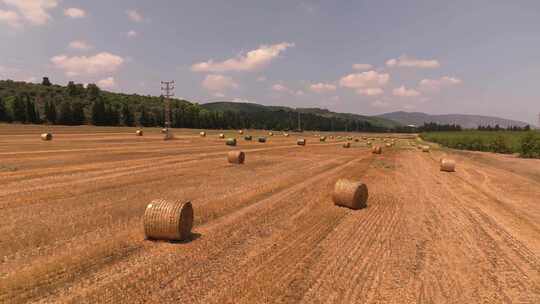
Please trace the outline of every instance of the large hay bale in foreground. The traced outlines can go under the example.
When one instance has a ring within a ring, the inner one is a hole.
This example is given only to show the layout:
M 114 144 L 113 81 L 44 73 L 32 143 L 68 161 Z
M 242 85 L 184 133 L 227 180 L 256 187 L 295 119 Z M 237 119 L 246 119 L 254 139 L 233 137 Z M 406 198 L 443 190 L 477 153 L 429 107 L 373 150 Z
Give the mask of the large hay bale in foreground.
M 455 161 L 451 159 L 447 159 L 443 158 L 440 163 L 440 169 L 441 171 L 450 172 L 455 172 L 455 167 L 456 163 Z
M 236 138 L 228 138 L 226 141 L 226 145 L 231 146 L 236 146 L 237 143 Z
M 245 153 L 241 151 L 230 151 L 228 154 L 228 162 L 230 163 L 239 164 L 243 164 L 245 160 Z
M 326 140 L 326 136 L 321 136 L 320 138 L 320 142 L 325 142 Z
M 430 146 L 425 145 L 423 146 L 422 147 L 422 152 L 429 152 L 430 150 Z
M 171 201 L 159 200 L 155 200 L 148 204 L 144 214 L 144 231 L 147 239 L 160 240 L 180 241 L 189 239 L 191 235 L 191 231 L 193 224 L 193 220 L 194 214 L 191 202 Z
M 206 132 L 202 131 L 200 133 L 201 138 L 202 137 L 206 137 Z
M 350 142 L 347 142 L 343 144 L 343 148 L 350 148 L 351 145 Z
M 372 151 L 373 154 L 381 154 L 382 152 L 382 147 L 378 145 L 374 145 L 376 146 L 373 146 Z
M 135 132 L 136 136 L 143 136 L 143 131 L 141 130 L 136 130 L 136 134 Z
M 249 141 L 253 140 L 252 139 L 252 136 L 250 135 L 246 135 L 244 138 L 244 140 Z
M 335 205 L 346 207 L 355 210 L 367 207 L 368 192 L 368 188 L 365 184 L 361 182 L 357 182 L 345 179 L 339 179 L 336 183 L 334 187 L 334 191 L 332 197 Z
M 45 133 L 41 134 L 41 139 L 45 141 L 49 141 L 52 140 L 53 136 L 52 133 Z
M 297 145 L 304 146 L 306 145 L 306 140 L 302 138 L 297 140 Z
M 258 140 L 259 143 L 265 143 L 266 142 L 266 138 L 264 137 L 259 137 Z

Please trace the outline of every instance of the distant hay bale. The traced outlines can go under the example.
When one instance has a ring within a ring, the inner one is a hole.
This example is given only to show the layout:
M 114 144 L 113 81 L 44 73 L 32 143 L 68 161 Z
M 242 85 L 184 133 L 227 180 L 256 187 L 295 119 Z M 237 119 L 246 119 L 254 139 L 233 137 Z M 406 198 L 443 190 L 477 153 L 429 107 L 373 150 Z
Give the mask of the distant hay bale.
M 236 146 L 237 143 L 236 138 L 228 138 L 226 141 L 226 145 L 231 146 Z
M 386 143 L 386 147 L 390 147 L 393 145 L 390 143 Z
M 380 154 L 382 153 L 382 149 L 381 146 L 377 145 L 375 145 L 374 147 L 373 145 L 372 152 L 374 154 Z
M 356 210 L 367 207 L 368 193 L 368 189 L 366 185 L 361 182 L 357 182 L 345 179 L 339 179 L 336 183 L 334 187 L 334 191 L 332 196 L 334 204 L 338 206 L 346 207 L 351 209 Z
M 350 142 L 347 142 L 343 144 L 343 148 L 350 148 L 351 146 Z
M 244 140 L 249 141 L 253 140 L 252 139 L 252 136 L 250 135 L 246 135 L 245 137 L 244 135 Z
M 363 140 L 368 140 L 368 138 L 366 137 L 362 137 Z
M 166 134 L 168 131 L 168 129 L 166 128 L 162 128 L 160 132 L 163 134 Z
M 266 138 L 264 137 L 259 137 L 258 140 L 259 143 L 265 143 L 266 142 Z
M 286 137 L 289 137 L 289 134 L 287 133 L 282 134 Z
M 348 140 L 350 141 L 354 139 L 353 138 L 352 136 L 348 136 L 347 139 Z
M 325 142 L 326 140 L 326 136 L 322 136 L 318 139 L 320 139 L 320 142 Z
M 440 163 L 440 169 L 441 171 L 450 172 L 455 172 L 455 167 L 456 163 L 455 161 L 451 159 L 447 159 L 443 158 Z
M 228 162 L 230 163 L 239 164 L 243 164 L 245 160 L 245 153 L 241 151 L 230 151 L 228 154 Z
M 422 147 L 422 152 L 429 152 L 430 150 L 430 146 L 425 145 L 423 146 Z
M 201 138 L 202 137 L 206 137 L 206 132 L 202 131 L 200 133 Z
M 141 130 L 136 130 L 136 136 L 143 136 L 143 131 Z
M 224 139 L 225 137 L 226 136 L 222 133 L 220 133 L 219 136 L 220 139 Z
M 193 224 L 194 213 L 191 202 L 172 201 L 159 200 L 155 200 L 147 205 L 144 215 L 144 231 L 147 239 L 156 240 L 160 240 L 181 241 L 189 239 L 191 235 L 191 231 Z
M 239 134 L 243 134 L 245 132 L 243 130 L 239 130 L 238 132 Z
M 371 147 L 372 143 L 371 141 L 367 141 L 366 143 L 369 147 L 370 145 Z
M 306 140 L 302 138 L 301 138 L 297 140 L 297 145 L 304 146 L 306 145 Z
M 273 132 L 269 132 L 268 134 L 269 136 L 273 136 L 274 135 Z
M 53 137 L 52 133 L 45 133 L 41 134 L 41 139 L 44 141 L 49 141 L 53 139 Z
M 354 139 L 355 142 L 359 142 L 359 139 L 357 138 Z

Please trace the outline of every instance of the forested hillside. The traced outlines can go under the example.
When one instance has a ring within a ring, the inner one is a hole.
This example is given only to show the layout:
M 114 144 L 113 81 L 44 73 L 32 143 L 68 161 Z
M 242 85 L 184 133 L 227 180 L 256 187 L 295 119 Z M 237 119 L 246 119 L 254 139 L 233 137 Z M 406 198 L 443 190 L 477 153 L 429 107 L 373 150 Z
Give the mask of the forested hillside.
M 66 86 L 54 85 L 45 77 L 41 84 L 35 84 L 8 80 L 0 81 L 0 121 L 7 122 L 60 124 L 67 125 L 91 124 L 101 126 L 164 126 L 164 97 L 143 96 L 136 94 L 125 94 L 103 91 L 94 84 L 85 86 L 71 82 Z M 175 99 L 171 100 L 171 119 L 172 127 L 217 129 L 238 128 L 250 128 L 284 130 L 298 128 L 298 113 L 295 109 L 284 107 L 270 107 L 254 104 L 244 104 L 226 103 L 202 105 L 184 100 Z M 387 131 L 399 124 L 378 118 L 372 118 L 351 114 L 342 114 L 319 109 L 299 109 L 301 116 L 301 128 L 306 130 L 339 131 Z

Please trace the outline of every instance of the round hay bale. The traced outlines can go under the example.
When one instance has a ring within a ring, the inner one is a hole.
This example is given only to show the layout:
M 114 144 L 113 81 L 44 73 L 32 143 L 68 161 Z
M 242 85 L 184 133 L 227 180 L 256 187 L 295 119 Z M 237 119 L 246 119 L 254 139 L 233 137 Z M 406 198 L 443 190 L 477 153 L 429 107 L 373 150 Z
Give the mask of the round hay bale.
M 202 137 L 206 137 L 206 132 L 202 131 L 201 133 L 200 131 L 200 136 Z
M 238 132 L 239 134 L 243 134 L 245 132 L 243 130 L 239 130 Z
M 321 136 L 320 138 L 320 142 L 325 142 L 326 140 L 326 136 Z
M 390 143 L 386 143 L 386 147 L 390 147 L 393 145 Z
M 441 171 L 450 172 L 455 172 L 455 165 L 456 165 L 455 161 L 451 159 L 447 159 L 443 158 L 440 163 L 440 169 Z
M 143 131 L 139 129 L 140 130 L 136 130 L 136 134 L 135 132 L 136 136 L 143 136 Z
M 377 145 L 375 145 L 374 147 L 373 145 L 372 152 L 374 154 L 380 154 L 382 153 L 382 149 L 381 146 Z
M 297 145 L 304 146 L 306 145 L 306 140 L 302 138 L 297 140 Z
M 357 138 L 354 139 L 355 142 L 359 142 L 359 139 Z
M 220 139 L 224 139 L 225 137 L 226 136 L 222 133 L 220 133 L 219 136 Z
M 163 134 L 166 134 L 168 131 L 168 129 L 166 128 L 162 128 L 160 132 Z
M 157 200 L 153 200 L 150 204 L 147 205 L 144 215 L 144 231 L 147 239 L 158 240 L 180 241 L 189 239 L 191 235 L 191 231 L 193 224 L 193 220 L 194 214 L 191 202 Z
M 266 138 L 264 137 L 259 137 L 258 140 L 259 143 L 265 143 L 266 142 Z
M 336 183 L 334 187 L 334 191 L 332 196 L 334 204 L 338 206 L 346 207 L 351 209 L 356 210 L 367 207 L 368 192 L 368 188 L 365 184 L 361 182 L 357 182 L 345 179 L 339 179 Z
M 422 152 L 429 152 L 430 150 L 430 146 L 425 145 L 423 146 L 422 147 Z
M 282 134 L 286 137 L 289 137 L 289 134 L 287 133 Z
M 369 146 L 371 146 L 372 142 L 371 144 L 371 141 L 367 141 L 366 144 Z
M 269 132 L 268 134 L 269 136 L 273 136 L 274 135 L 273 132 Z
M 45 133 L 41 134 L 41 139 L 44 141 L 48 141 L 52 140 L 53 136 L 52 133 Z
M 343 144 L 343 148 L 350 148 L 351 146 L 350 142 L 347 142 Z
M 352 136 L 348 136 L 347 139 L 348 140 L 350 141 L 354 139 L 353 138 Z
M 237 143 L 236 138 L 228 138 L 226 141 L 226 145 L 231 146 L 236 146 Z
M 253 140 L 252 139 L 252 136 L 250 135 L 246 135 L 244 138 L 244 140 L 249 141 Z
M 243 164 L 245 160 L 245 153 L 241 151 L 230 151 L 228 154 L 228 162 L 230 163 L 239 164 Z

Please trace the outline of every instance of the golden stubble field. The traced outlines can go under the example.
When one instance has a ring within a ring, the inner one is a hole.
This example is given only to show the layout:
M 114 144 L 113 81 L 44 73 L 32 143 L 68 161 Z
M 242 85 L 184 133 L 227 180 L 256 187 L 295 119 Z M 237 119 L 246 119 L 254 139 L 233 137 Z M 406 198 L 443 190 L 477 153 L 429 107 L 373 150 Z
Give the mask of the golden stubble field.
M 47 129 L 43 126 L 0 125 L 0 303 L 7 303 L 363 303 L 540 303 L 540 161 L 518 159 L 511 156 L 446 151 L 435 148 L 424 154 L 407 143 L 412 140 L 403 135 L 394 148 L 383 148 L 382 155 L 373 155 L 363 140 L 346 149 L 336 139 L 322 143 L 311 133 L 302 134 L 307 140 L 306 147 L 296 146 L 297 133 L 285 138 L 278 132 L 264 144 L 255 141 L 264 131 L 245 131 L 255 137 L 251 143 L 231 130 L 224 133 L 237 136 L 239 146 L 229 147 L 217 136 L 222 131 L 207 131 L 207 137 L 201 138 L 198 130 L 174 130 L 175 140 L 163 141 L 158 129 L 145 129 L 144 137 L 135 137 L 135 128 L 51 127 L 55 139 L 49 142 L 41 141 L 39 135 Z M 146 204 L 157 198 L 175 200 L 191 199 L 195 210 L 194 240 L 178 243 L 144 241 L 142 218 Z M 334 206 L 331 199 L 333 185 L 339 177 L 361 180 L 369 186 L 368 208 L 356 211 Z M 246 152 L 246 164 L 237 166 L 227 163 L 226 154 L 234 148 Z M 457 160 L 456 173 L 439 172 L 439 159 L 444 154 Z

